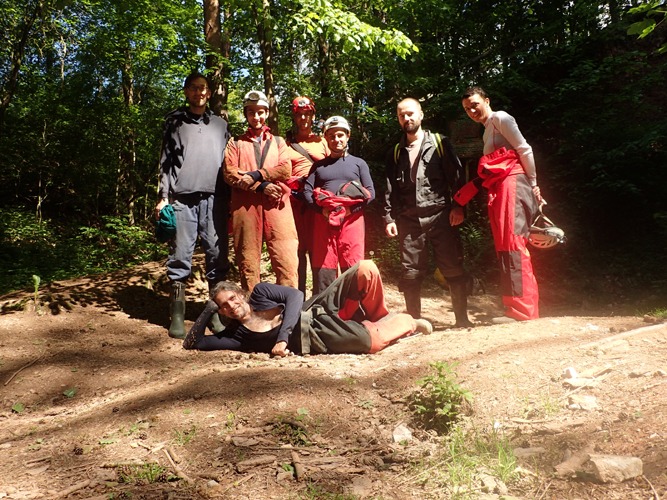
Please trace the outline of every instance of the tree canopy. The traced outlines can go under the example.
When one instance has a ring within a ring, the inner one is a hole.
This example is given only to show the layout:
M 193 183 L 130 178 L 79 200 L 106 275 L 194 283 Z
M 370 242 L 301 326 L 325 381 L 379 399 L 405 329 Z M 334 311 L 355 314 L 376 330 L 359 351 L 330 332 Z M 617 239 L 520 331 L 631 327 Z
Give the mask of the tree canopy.
M 0 209 L 21 209 L 42 217 L 91 226 L 107 216 L 126 217 L 130 225 L 148 221 L 155 204 L 162 118 L 170 109 L 183 104 L 182 81 L 190 71 L 199 70 L 214 76 L 219 85 L 214 110 L 227 113 L 233 131 L 242 132 L 241 97 L 250 89 L 264 90 L 272 101 L 273 129 L 283 133 L 290 127 L 289 104 L 294 95 L 305 94 L 316 99 L 319 117 L 342 113 L 353 122 L 353 151 L 378 166 L 398 134 L 394 105 L 404 96 L 422 100 L 429 127 L 448 133 L 454 121 L 463 117 L 459 95 L 470 83 L 485 85 L 495 108 L 512 112 L 536 153 L 540 184 L 554 216 L 562 220 L 570 236 L 569 257 L 612 253 L 630 260 L 634 254 L 649 252 L 654 265 L 664 264 L 664 247 L 667 237 L 667 184 L 658 177 L 666 161 L 667 108 L 664 3 L 615 0 L 599 3 L 581 1 L 423 0 L 336 0 L 276 1 L 158 0 L 5 0 L 0 6 L 0 155 Z

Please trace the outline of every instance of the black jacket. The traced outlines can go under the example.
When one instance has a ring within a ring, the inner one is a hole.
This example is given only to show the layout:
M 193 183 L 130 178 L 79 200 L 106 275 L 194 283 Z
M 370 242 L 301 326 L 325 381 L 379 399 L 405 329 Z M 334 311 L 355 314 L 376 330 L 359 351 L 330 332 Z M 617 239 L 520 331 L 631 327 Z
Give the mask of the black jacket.
M 416 215 L 421 216 L 430 216 L 457 203 L 452 200 L 452 195 L 466 183 L 464 170 L 448 138 L 441 135 L 441 154 L 438 150 L 435 134 L 425 129 L 425 134 L 419 154 L 419 162 L 416 177 L 416 182 L 412 183 L 410 176 L 410 168 L 408 151 L 405 147 L 406 135 L 402 136 L 398 145 L 398 161 L 395 161 L 395 147 L 390 150 L 386 159 L 387 190 L 385 196 L 385 213 L 384 218 L 385 224 L 393 222 L 407 208 L 401 201 L 401 192 L 416 185 Z

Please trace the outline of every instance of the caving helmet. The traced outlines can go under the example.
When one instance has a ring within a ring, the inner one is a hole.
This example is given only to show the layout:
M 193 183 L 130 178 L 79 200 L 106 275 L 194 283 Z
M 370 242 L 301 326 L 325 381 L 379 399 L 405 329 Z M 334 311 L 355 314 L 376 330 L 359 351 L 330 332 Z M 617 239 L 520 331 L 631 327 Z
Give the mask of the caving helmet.
M 325 134 L 329 129 L 336 128 L 340 128 L 344 130 L 349 134 L 351 133 L 351 129 L 349 123 L 344 117 L 340 116 L 332 116 L 325 121 L 323 130 Z
M 292 102 L 292 114 L 296 114 L 300 112 L 305 112 L 312 111 L 314 114 L 316 111 L 315 104 L 313 100 L 308 97 L 304 96 L 300 96 L 295 98 Z
M 265 108 L 269 109 L 268 99 L 264 93 L 260 91 L 252 90 L 245 94 L 243 100 L 243 104 L 244 110 L 247 105 L 256 104 L 260 106 L 264 106 Z
M 529 244 L 538 249 L 545 249 L 552 248 L 566 241 L 565 234 L 563 230 L 555 226 L 551 220 L 543 214 L 541 207 L 539 214 L 531 226 L 528 239 Z

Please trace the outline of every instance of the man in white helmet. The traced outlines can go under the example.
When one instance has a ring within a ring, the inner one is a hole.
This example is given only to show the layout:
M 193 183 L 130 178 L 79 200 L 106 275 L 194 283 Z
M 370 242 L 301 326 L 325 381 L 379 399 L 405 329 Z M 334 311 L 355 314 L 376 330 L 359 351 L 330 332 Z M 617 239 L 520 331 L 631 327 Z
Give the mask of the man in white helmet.
M 283 139 L 272 135 L 269 127 L 265 123 L 269 115 L 269 102 L 263 92 L 251 91 L 244 96 L 244 114 L 249 126 L 245 134 L 228 144 L 224 165 L 224 179 L 232 188 L 231 202 L 234 248 L 242 286 L 245 290 L 252 290 L 260 281 L 262 242 L 266 244 L 278 285 L 297 287 L 297 254 L 298 240 L 289 198 L 290 190 L 285 183 L 291 176 L 291 163 L 287 154 L 287 147 Z
M 340 116 L 332 116 L 324 122 L 324 133 L 330 152 L 330 156 L 320 161 L 315 162 L 305 184 L 304 195 L 307 202 L 320 215 L 315 217 L 313 228 L 313 245 L 312 254 L 314 277 L 314 293 L 320 293 L 338 277 L 338 267 L 342 273 L 364 258 L 365 246 L 365 224 L 363 208 L 375 198 L 375 190 L 367 163 L 362 159 L 348 153 L 348 143 L 350 136 L 350 126 L 346 119 Z

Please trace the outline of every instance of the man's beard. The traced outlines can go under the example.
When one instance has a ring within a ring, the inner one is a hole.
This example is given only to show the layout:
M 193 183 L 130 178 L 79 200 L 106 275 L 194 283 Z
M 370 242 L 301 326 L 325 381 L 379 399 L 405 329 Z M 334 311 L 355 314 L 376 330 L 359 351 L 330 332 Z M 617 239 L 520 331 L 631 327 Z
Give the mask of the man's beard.
M 403 127 L 403 131 L 407 133 L 415 133 L 420 128 L 421 124 L 421 122 L 414 122 L 412 123 L 405 123 Z

